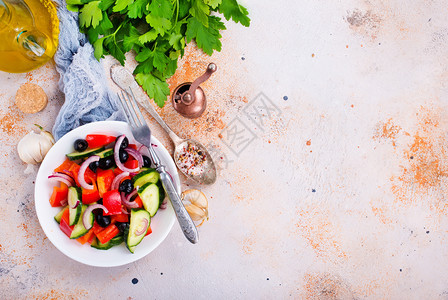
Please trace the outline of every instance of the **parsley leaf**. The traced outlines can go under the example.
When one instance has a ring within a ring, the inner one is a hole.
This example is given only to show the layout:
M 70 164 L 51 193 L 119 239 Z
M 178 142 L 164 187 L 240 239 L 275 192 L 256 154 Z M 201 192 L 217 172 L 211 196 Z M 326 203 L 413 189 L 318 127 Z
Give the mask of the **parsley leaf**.
M 169 62 L 165 71 L 166 75 L 165 77 L 169 78 L 170 77 L 174 74 L 177 68 L 177 64 L 178 60 L 177 57 L 173 60 L 172 58 Z
M 104 44 L 108 49 L 111 55 L 115 57 L 120 63 L 122 65 L 124 65 L 125 56 L 124 53 L 120 47 L 117 43 L 115 39 L 115 36 L 111 36 L 107 38 L 106 38 L 104 42 Z
M 149 0 L 135 0 L 133 3 L 128 6 L 128 11 L 127 15 L 130 16 L 128 17 L 133 19 L 142 18 L 147 12 L 147 8 L 146 8 L 148 1 Z
M 117 0 L 115 3 L 115 5 L 112 10 L 114 12 L 119 12 L 124 10 L 125 9 L 135 1 L 133 0 Z
M 79 19 L 79 23 L 81 27 L 87 27 L 92 26 L 94 29 L 99 23 L 103 17 L 102 11 L 101 10 L 98 6 L 100 3 L 100 1 L 92 1 L 85 5 L 84 6 L 84 7 L 80 9 Z
M 153 63 L 153 59 L 151 58 L 148 59 L 143 61 L 138 64 L 134 71 L 134 74 L 144 73 L 147 74 L 151 73 L 154 69 Z
M 201 0 L 191 0 L 192 2 L 192 6 L 189 11 L 191 15 L 197 19 L 199 21 L 206 27 L 208 27 L 208 15 L 210 14 L 210 10 L 208 5 L 206 4 Z
M 172 15 L 173 6 L 172 5 L 170 1 L 162 0 L 152 0 L 151 3 L 148 8 L 150 13 L 155 16 L 163 18 L 170 19 Z
M 98 60 L 103 57 L 104 57 L 103 52 L 104 54 L 103 42 L 104 38 L 100 38 L 102 39 L 99 39 L 93 44 L 94 48 L 94 57 Z
M 204 3 L 208 5 L 212 8 L 215 9 L 217 8 L 220 3 L 221 5 L 222 0 L 204 0 Z
M 147 48 L 144 48 L 137 54 L 135 58 L 137 62 L 141 62 L 145 61 L 150 58 L 151 58 L 153 53 L 151 49 Z
M 101 0 L 99 6 L 99 8 L 105 12 L 106 12 L 107 9 L 115 3 L 115 0 Z
M 131 26 L 128 35 L 124 36 L 123 41 L 123 46 L 125 51 L 129 51 L 134 48 L 134 44 L 135 45 L 141 46 L 142 45 L 139 40 L 140 36 L 140 32 L 133 26 Z
M 146 91 L 150 98 L 153 98 L 155 102 L 159 107 L 163 107 L 169 93 L 169 88 L 167 82 L 163 81 L 151 74 L 138 73 L 135 77 L 136 80 L 143 88 Z
M 186 33 L 187 42 L 189 42 L 194 38 L 199 48 L 209 55 L 212 55 L 214 50 L 220 51 L 222 45 L 220 41 L 221 35 L 218 30 L 226 29 L 225 25 L 221 22 L 219 17 L 213 16 L 209 16 L 208 19 L 209 27 L 205 27 L 200 21 L 193 17 L 188 20 L 188 25 Z
M 185 40 L 183 35 L 178 32 L 172 32 L 170 36 L 169 37 L 169 43 L 175 50 L 179 50 L 184 48 L 186 44 L 185 45 Z
M 242 6 L 238 4 L 236 0 L 222 0 L 222 3 L 220 4 L 218 9 L 220 13 L 222 13 L 226 19 L 228 21 L 231 17 L 234 22 L 238 23 L 238 22 L 247 27 L 250 25 L 250 18 L 248 17 L 248 13 L 247 9 Z
M 157 38 L 158 34 L 155 29 L 152 29 L 139 37 L 139 42 L 143 44 L 149 42 L 153 41 Z
M 146 20 L 157 32 L 158 33 L 162 36 L 166 33 L 165 32 L 171 28 L 171 21 L 165 18 L 156 16 L 149 14 L 146 16 Z
M 169 57 L 168 57 L 161 51 L 159 51 L 155 50 L 153 54 L 153 64 L 156 69 L 163 73 L 166 69 L 168 64 L 170 61 Z

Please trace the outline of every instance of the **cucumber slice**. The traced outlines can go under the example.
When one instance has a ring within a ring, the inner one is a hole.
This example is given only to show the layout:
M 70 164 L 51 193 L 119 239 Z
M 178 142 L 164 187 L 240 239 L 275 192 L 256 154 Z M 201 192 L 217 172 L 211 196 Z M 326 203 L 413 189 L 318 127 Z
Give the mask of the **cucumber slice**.
M 77 223 L 81 215 L 82 205 L 82 192 L 80 188 L 76 187 L 69 187 L 68 194 L 69 216 L 69 225 L 71 226 Z M 79 204 L 74 208 L 70 208 L 75 205 L 79 200 Z
M 106 149 L 100 152 L 95 154 L 96 155 L 100 157 L 101 158 L 103 158 L 113 155 L 114 151 L 114 149 L 110 148 L 111 149 Z
M 160 198 L 160 187 L 156 184 L 148 182 L 141 187 L 139 188 L 138 193 L 142 201 L 145 210 L 149 212 L 151 217 L 155 215 L 161 203 Z
M 79 218 L 79 219 L 72 231 L 70 238 L 72 239 L 76 239 L 86 234 L 89 230 L 86 229 L 83 224 L 82 218 Z M 94 218 L 93 211 L 90 215 L 89 220 L 89 221 L 93 226 Z M 80 205 L 78 206 L 82 206 L 82 213 L 83 215 L 87 207 L 87 205 Z
M 99 250 L 107 250 L 113 247 L 115 245 L 112 245 L 111 241 L 106 242 L 108 243 L 102 244 L 96 237 L 92 242 L 91 247 L 95 248 Z
M 63 213 L 68 209 L 70 208 L 67 206 L 65 206 L 60 212 L 56 214 L 54 218 L 56 222 L 60 223 L 60 222 L 62 218 Z
M 129 235 L 129 227 L 127 227 L 124 231 L 124 238 L 126 241 L 126 248 L 132 253 L 134 253 L 136 246 L 129 246 L 127 242 Z
M 103 147 L 98 147 L 100 148 L 89 149 L 82 152 L 76 152 L 76 151 L 65 155 L 70 160 L 75 161 L 73 160 L 83 159 L 98 153 L 104 151 L 105 148 Z
M 159 208 L 160 206 L 163 202 L 166 196 L 165 189 L 164 191 L 163 185 L 161 181 L 159 181 L 156 183 L 159 188 Z
M 135 187 L 139 186 L 140 187 L 147 183 L 155 183 L 159 181 L 160 176 L 158 172 L 154 169 L 152 168 L 148 168 L 150 169 L 142 169 L 138 174 L 133 177 L 133 182 Z
M 129 250 L 133 253 L 132 247 L 137 246 L 142 240 L 146 234 L 147 230 L 149 227 L 151 219 L 149 213 L 145 210 L 142 209 L 138 210 L 131 210 L 130 224 L 128 229 L 126 243 Z M 142 230 L 142 226 L 147 223 L 146 231 L 137 236 L 138 231 Z
M 109 241 L 112 245 L 113 246 L 120 245 L 124 240 L 124 236 L 122 235 L 118 235 L 116 236 Z

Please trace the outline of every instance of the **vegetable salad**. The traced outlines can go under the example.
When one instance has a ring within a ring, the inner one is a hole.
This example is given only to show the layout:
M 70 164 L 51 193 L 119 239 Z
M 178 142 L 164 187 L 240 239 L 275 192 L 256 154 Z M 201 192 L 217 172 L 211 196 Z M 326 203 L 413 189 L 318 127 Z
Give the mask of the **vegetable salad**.
M 49 202 L 52 207 L 61 207 L 60 211 L 54 218 L 59 224 L 59 228 L 67 237 L 100 250 L 106 250 L 123 243 L 132 254 L 135 250 L 137 245 L 152 232 L 150 224 L 157 211 L 166 207 L 165 193 L 157 171 L 151 167 L 151 161 L 149 157 L 142 154 L 135 144 L 130 144 L 126 136 L 122 135 L 117 137 L 97 134 L 89 134 L 83 139 L 79 139 L 74 142 L 74 151 L 67 154 L 64 162 L 54 170 L 49 179 L 58 181 L 60 185 L 54 187 Z

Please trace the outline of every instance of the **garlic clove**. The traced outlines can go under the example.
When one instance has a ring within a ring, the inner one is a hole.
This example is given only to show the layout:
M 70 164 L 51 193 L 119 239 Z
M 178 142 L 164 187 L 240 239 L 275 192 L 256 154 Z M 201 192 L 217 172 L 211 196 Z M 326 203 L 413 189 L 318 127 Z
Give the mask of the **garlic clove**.
M 200 208 L 194 205 L 190 204 L 190 205 L 185 206 L 186 209 L 193 221 L 199 221 L 203 220 L 206 216 L 206 213 Z
M 182 200 L 184 204 L 186 209 L 193 221 L 201 221 L 201 223 L 197 225 L 197 227 L 201 226 L 204 222 L 204 221 L 209 219 L 208 206 L 208 202 L 206 196 L 200 191 L 196 189 L 190 189 L 182 192 Z
M 50 132 L 46 131 L 42 131 L 41 134 L 43 136 L 53 145 L 55 142 L 53 135 Z
M 207 208 L 208 206 L 208 202 L 206 197 L 204 193 L 199 190 L 195 189 L 191 189 L 187 190 L 182 193 L 183 199 L 185 201 L 187 201 L 201 208 Z
M 18 144 L 17 149 L 19 156 L 21 160 L 28 164 L 36 164 L 37 162 L 38 157 L 35 153 L 35 151 L 29 151 L 30 145 L 37 143 L 39 141 L 35 138 L 36 134 L 35 133 L 31 131 L 20 140 Z
M 38 134 L 33 131 L 30 132 L 22 138 L 17 145 L 17 149 L 20 159 L 29 165 L 32 164 L 36 164 L 41 162 L 49 150 L 55 142 L 53 137 L 50 132 L 43 130 L 42 126 L 36 125 L 41 129 L 40 133 Z M 28 172 L 31 170 L 27 167 L 26 172 Z

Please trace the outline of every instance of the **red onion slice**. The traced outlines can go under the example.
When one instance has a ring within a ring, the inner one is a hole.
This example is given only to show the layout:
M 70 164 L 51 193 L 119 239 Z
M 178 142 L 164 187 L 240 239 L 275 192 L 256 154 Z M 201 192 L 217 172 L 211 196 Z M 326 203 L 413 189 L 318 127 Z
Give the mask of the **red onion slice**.
M 61 206 L 66 206 L 68 204 L 68 200 L 66 199 L 65 199 L 60 202 Z
M 123 180 L 123 178 L 128 176 L 131 174 L 128 172 L 125 172 L 121 173 L 115 177 L 113 181 L 111 186 L 112 188 L 112 190 L 117 189 L 118 189 L 120 184 L 122 178 Z
M 134 169 L 130 169 L 124 166 L 123 162 L 122 164 L 119 158 L 120 147 L 125 137 L 125 135 L 120 135 L 122 136 L 118 137 L 114 147 L 114 159 L 117 166 L 120 170 L 131 173 L 133 172 L 137 172 L 140 168 L 138 167 Z
M 64 178 L 73 183 L 74 185 L 75 181 L 73 177 L 69 175 L 68 170 L 67 173 L 61 172 L 57 172 L 52 175 L 54 175 L 58 176 L 62 178 Z
M 76 208 L 76 206 L 77 208 L 80 203 L 80 200 L 76 200 L 75 204 L 72 206 L 72 204 L 71 206 L 69 202 L 69 207 L 72 209 Z
M 174 183 L 174 181 L 172 176 L 169 172 L 168 170 L 167 173 L 170 177 L 172 182 Z
M 73 186 L 73 182 L 68 179 L 65 177 L 59 176 L 63 174 L 60 174 L 56 173 L 49 176 L 47 177 L 50 179 L 59 181 L 65 184 L 69 187 Z M 67 177 L 71 178 L 71 177 L 67 175 Z
M 131 200 L 133 196 L 137 194 L 137 192 L 138 194 L 137 189 L 135 189 L 126 197 L 126 201 L 128 202 L 132 202 Z
M 137 150 L 143 155 L 145 154 L 141 152 L 144 150 L 142 149 L 149 149 L 144 145 L 143 144 L 139 146 Z
M 92 227 L 92 225 L 89 221 L 89 217 L 93 210 L 99 208 L 101 208 L 106 214 L 108 213 L 108 209 L 104 206 L 100 204 L 92 204 L 87 207 L 83 215 L 82 221 L 85 228 L 88 230 Z
M 123 214 L 128 214 L 126 215 L 130 214 L 123 206 L 121 209 Z
M 165 198 L 164 200 L 160 206 L 160 209 L 163 209 L 161 210 L 166 209 L 167 206 L 167 202 Z
M 144 223 L 142 229 L 141 229 L 137 231 L 135 231 L 135 233 L 138 237 L 139 236 L 147 232 L 148 226 L 149 223 L 147 219 L 142 219 L 142 223 Z
M 89 190 L 91 190 L 95 187 L 92 185 L 88 184 L 85 180 L 85 173 L 90 164 L 90 163 L 94 162 L 99 161 L 100 157 L 96 155 L 93 155 L 83 162 L 80 168 L 78 175 L 78 181 L 83 188 Z
M 138 208 L 138 202 L 137 204 L 134 200 L 133 202 L 129 201 L 133 195 L 135 195 L 137 192 L 137 190 L 135 190 L 132 192 L 126 197 L 124 192 L 122 192 L 120 193 L 122 202 L 126 207 L 131 208 Z
M 138 167 L 141 168 L 142 168 L 144 163 L 143 160 L 142 154 L 139 151 L 132 148 L 126 148 L 125 150 L 138 161 Z

